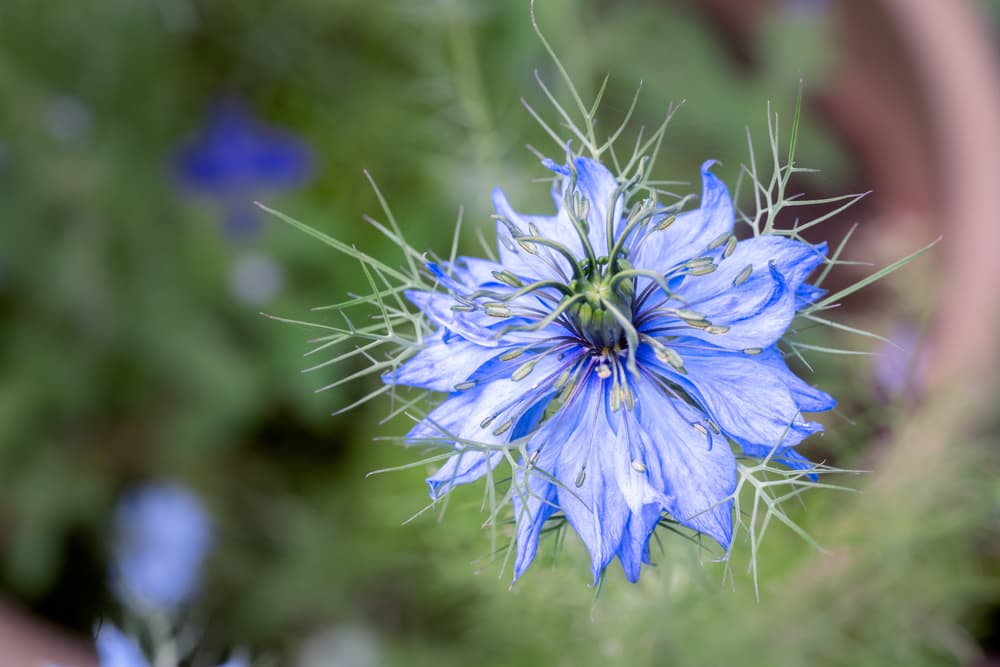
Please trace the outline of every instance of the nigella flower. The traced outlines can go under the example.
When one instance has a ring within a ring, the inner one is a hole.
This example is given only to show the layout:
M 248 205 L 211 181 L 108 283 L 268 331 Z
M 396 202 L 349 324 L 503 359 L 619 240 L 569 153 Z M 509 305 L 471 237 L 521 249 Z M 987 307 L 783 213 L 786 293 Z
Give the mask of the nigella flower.
M 516 213 L 501 190 L 495 190 L 499 262 L 467 257 L 448 264 L 427 265 L 445 291 L 411 290 L 407 294 L 436 330 L 412 358 L 384 378 L 385 382 L 445 392 L 449 396 L 412 429 L 407 440 L 451 443 L 455 452 L 428 481 L 432 499 L 482 477 L 510 453 L 521 453 L 512 475 L 510 496 L 516 521 L 515 581 L 534 559 L 542 526 L 560 511 L 589 549 L 595 581 L 616 556 L 630 582 L 638 579 L 642 562 L 649 562 L 649 539 L 664 517 L 707 535 L 728 551 L 733 533 L 733 495 L 737 480 L 737 455 L 775 460 L 793 467 L 809 467 L 793 447 L 821 427 L 800 414 L 831 409 L 835 400 L 793 375 L 777 345 L 798 310 L 824 293 L 805 280 L 824 259 L 827 249 L 775 234 L 739 240 L 734 235 L 734 207 L 725 185 L 703 164 L 700 208 L 682 213 L 657 203 L 639 176 L 618 179 L 596 160 L 570 156 L 565 165 L 545 162 L 556 175 L 553 194 L 558 211 L 551 217 Z
M 117 508 L 115 519 L 114 563 L 111 578 L 124 602 L 142 612 L 156 610 L 171 612 L 191 598 L 199 586 L 201 566 L 212 543 L 212 529 L 209 517 L 198 498 L 182 486 L 156 482 L 143 487 L 124 499 Z
M 150 662 L 146 657 L 138 641 L 132 637 L 124 633 L 112 624 L 104 623 L 98 629 L 95 640 L 99 667 L 150 667 Z M 218 667 L 247 667 L 247 662 L 241 658 L 233 658 Z M 172 662 L 164 664 L 176 664 L 176 658 Z
M 312 170 L 312 157 L 305 144 L 288 132 L 267 126 L 255 119 L 245 104 L 234 100 L 224 100 L 210 110 L 204 127 L 180 151 L 175 163 L 175 170 L 180 185 L 185 191 L 214 201 L 222 207 L 226 232 L 237 237 L 254 233 L 259 227 L 258 211 L 253 203 L 255 198 L 300 186 L 309 180 Z

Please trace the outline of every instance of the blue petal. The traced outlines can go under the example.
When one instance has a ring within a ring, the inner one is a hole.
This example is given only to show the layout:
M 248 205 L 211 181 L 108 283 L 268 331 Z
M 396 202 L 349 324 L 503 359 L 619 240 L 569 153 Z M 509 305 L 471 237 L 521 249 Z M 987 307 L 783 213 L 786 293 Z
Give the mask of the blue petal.
M 240 191 L 283 189 L 301 184 L 310 177 L 312 159 L 308 148 L 290 133 L 269 128 L 255 120 L 246 105 L 234 100 L 228 100 L 216 105 L 211 111 L 205 126 L 197 136 L 181 150 L 176 160 L 175 171 L 182 186 L 189 190 L 213 196 L 227 198 Z
M 712 537 L 728 552 L 732 538 L 732 495 L 736 487 L 736 462 L 728 443 L 710 432 L 704 434 L 692 425 L 702 421 L 702 415 L 686 403 L 667 396 L 658 389 L 651 378 L 645 377 L 634 385 L 641 424 L 650 436 L 652 445 L 648 452 L 647 467 L 652 479 L 662 475 L 665 482 L 665 490 L 669 498 L 668 510 L 680 523 Z
M 826 243 L 813 246 L 783 236 L 767 235 L 740 241 L 731 255 L 719 261 L 717 270 L 709 274 L 685 279 L 682 295 L 691 302 L 707 299 L 733 288 L 733 283 L 748 266 L 753 268 L 751 275 L 768 271 L 769 267 L 778 272 L 789 289 L 797 291 L 806 278 L 825 259 Z
M 761 271 L 756 271 L 742 284 L 729 287 L 704 298 L 689 298 L 687 292 L 682 289 L 680 294 L 687 302 L 684 307 L 703 313 L 713 325 L 727 327 L 726 333 L 718 334 L 705 329 L 685 328 L 685 334 L 707 341 L 713 345 L 733 350 L 768 347 L 776 342 L 784 335 L 795 315 L 795 292 L 790 289 L 781 273 L 772 265 Z M 697 276 L 694 280 L 709 278 L 710 276 Z
M 813 467 L 813 463 L 794 449 L 787 447 L 772 447 L 760 445 L 753 445 L 739 442 L 743 454 L 760 459 L 770 458 L 770 460 L 796 470 L 807 470 Z M 819 481 L 819 476 L 813 472 L 806 476 L 813 482 Z
M 574 403 L 564 407 L 558 414 L 544 424 L 525 446 L 528 458 L 535 457 L 529 467 L 524 460 L 514 473 L 514 486 L 512 490 L 512 508 L 516 523 L 516 554 L 513 581 L 518 581 L 536 556 L 540 532 L 545 522 L 557 509 L 557 489 L 553 472 L 561 452 L 561 439 L 565 424 L 577 422 L 582 404 Z
M 784 383 L 790 392 L 795 403 L 802 412 L 823 412 L 834 408 L 837 404 L 837 400 L 825 392 L 809 385 L 789 369 L 780 350 L 774 346 L 763 351 L 757 358 L 762 363 L 767 365 L 768 369 Z
M 796 290 L 796 310 L 800 310 L 816 302 L 828 292 L 824 289 L 807 283 L 802 283 Z
M 518 382 L 506 377 L 492 380 L 472 389 L 452 395 L 415 426 L 406 437 L 406 441 L 454 442 L 457 449 L 464 450 L 471 443 L 498 445 L 524 435 L 536 425 L 541 416 L 541 412 L 553 396 L 552 382 L 570 360 L 560 360 L 553 354 L 540 358 L 531 374 Z M 486 456 L 480 450 L 467 453 L 458 454 L 446 463 L 448 469 L 433 476 L 429 480 L 433 498 L 445 493 L 454 485 L 473 481 L 486 472 Z M 490 464 L 495 466 L 497 461 L 491 460 Z
M 144 656 L 140 647 L 136 641 L 125 635 L 113 625 L 105 622 L 98 631 L 96 641 L 98 656 L 101 667 L 149 667 L 149 663 Z
M 732 231 L 734 224 L 734 208 L 727 187 L 710 170 L 715 161 L 705 161 L 701 168 L 703 187 L 700 208 L 683 213 L 665 230 L 651 232 L 632 251 L 629 258 L 636 267 L 665 273 L 680 263 L 705 254 L 709 245 L 723 234 Z M 656 224 L 659 220 L 654 220 L 651 224 Z
M 512 240 L 511 232 L 503 222 L 497 221 L 498 254 L 502 267 L 530 281 L 542 279 L 561 279 L 565 277 L 552 267 L 557 266 L 564 275 L 570 275 L 572 271 L 566 259 L 560 254 L 543 246 L 537 246 L 539 255 L 528 253 Z M 556 216 L 536 216 L 517 213 L 511 206 L 505 194 L 499 187 L 493 190 L 493 203 L 497 214 L 514 224 L 523 235 L 530 235 L 529 225 L 534 225 L 541 236 L 560 243 L 568 248 L 574 256 L 583 257 L 583 247 L 565 210 L 560 208 Z
M 588 158 L 579 157 L 574 159 L 573 164 L 577 175 L 576 189 L 589 205 L 587 219 L 589 240 L 596 256 L 606 255 L 609 249 L 607 227 L 608 229 L 608 217 L 613 197 L 615 209 L 611 213 L 612 230 L 617 232 L 622 215 L 623 199 L 621 194 L 615 197 L 618 184 L 617 180 L 603 164 Z M 569 186 L 570 178 L 563 181 L 565 186 Z
M 683 375 L 658 360 L 647 349 L 640 350 L 640 357 L 643 363 L 656 368 L 671 381 L 682 387 L 689 395 L 726 434 L 741 443 L 758 444 L 770 447 L 795 445 L 809 435 L 822 430 L 821 424 L 805 421 L 801 416 L 801 411 L 787 383 L 787 375 L 774 372 L 772 361 L 764 362 L 752 356 L 718 350 L 706 349 L 693 341 L 681 339 L 670 344 L 682 357 L 687 372 Z
M 418 290 L 405 291 L 405 296 L 415 305 L 433 322 L 467 340 L 484 347 L 497 348 L 501 343 L 496 330 L 489 328 L 497 323 L 496 318 L 491 317 L 480 311 L 463 312 L 452 310 L 452 306 L 458 303 L 451 294 Z
M 619 447 L 615 433 L 607 421 L 605 408 L 606 398 L 602 382 L 595 380 L 584 380 L 587 384 L 575 400 L 582 403 L 583 408 L 579 419 L 565 424 L 564 443 L 554 474 L 559 481 L 557 493 L 559 506 L 590 552 L 595 583 L 606 566 L 617 553 L 630 513 L 626 499 L 619 486 L 614 468 L 620 457 L 615 455 Z
M 492 470 L 504 459 L 503 451 L 497 450 L 487 453 L 481 450 L 465 449 L 447 459 L 444 465 L 426 480 L 430 488 L 431 499 L 437 499 L 456 486 L 469 483 L 477 480 L 486 474 L 487 470 Z
M 468 380 L 482 367 L 498 357 L 506 348 L 487 347 L 453 336 L 446 342 L 443 335 L 443 330 L 439 330 L 434 336 L 426 340 L 423 348 L 416 354 L 395 370 L 383 374 L 382 381 L 388 384 L 397 384 L 418 387 L 441 392 L 455 392 L 455 386 Z

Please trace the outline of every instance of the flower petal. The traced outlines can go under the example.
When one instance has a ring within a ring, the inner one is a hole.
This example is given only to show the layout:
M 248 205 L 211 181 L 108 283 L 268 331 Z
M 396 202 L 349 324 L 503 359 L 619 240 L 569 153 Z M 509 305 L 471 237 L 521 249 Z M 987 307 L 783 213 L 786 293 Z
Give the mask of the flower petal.
M 671 344 L 681 354 L 687 373 L 681 374 L 644 349 L 640 351 L 641 361 L 649 367 L 656 367 L 661 374 L 684 389 L 688 394 L 726 434 L 738 442 L 771 447 L 792 447 L 809 435 L 822 430 L 821 424 L 805 421 L 801 416 L 801 411 L 788 384 L 788 375 L 776 373 L 773 369 L 773 360 L 763 362 L 755 356 L 706 348 L 693 341 L 681 339 Z M 795 392 L 802 388 L 796 383 Z
M 507 225 L 502 221 L 497 222 L 498 255 L 503 268 L 531 281 L 542 279 L 561 279 L 573 273 L 565 258 L 560 254 L 545 246 L 536 246 L 538 254 L 529 253 L 515 242 Z M 511 206 L 505 194 L 499 187 L 493 191 L 493 202 L 496 214 L 514 224 L 521 234 L 530 235 L 532 226 L 536 228 L 541 236 L 560 243 L 568 248 L 574 256 L 583 257 L 583 247 L 565 211 L 561 207 L 556 216 L 534 216 L 517 213 Z
M 651 437 L 653 446 L 649 448 L 647 466 L 653 476 L 662 475 L 670 501 L 668 510 L 680 523 L 713 537 L 727 552 L 732 538 L 732 495 L 736 487 L 736 462 L 728 443 L 710 432 L 703 433 L 692 425 L 701 422 L 702 415 L 686 403 L 669 397 L 657 388 L 653 379 L 647 376 L 635 383 L 640 422 Z
M 590 552 L 595 583 L 606 566 L 617 553 L 630 513 L 627 501 L 619 485 L 614 468 L 620 458 L 616 435 L 606 419 L 605 405 L 607 400 L 603 381 L 585 380 L 587 384 L 580 395 L 574 399 L 584 406 L 579 418 L 569 428 L 555 472 L 560 484 L 557 490 L 559 506 Z
M 96 638 L 96 644 L 98 656 L 101 667 L 148 667 L 149 663 L 144 656 L 138 643 L 123 633 L 110 623 L 105 623 L 99 628 Z
M 713 325 L 726 328 L 724 333 L 713 333 L 713 329 L 690 328 L 685 332 L 690 336 L 702 339 L 716 346 L 734 350 L 768 347 L 776 343 L 787 330 L 795 314 L 795 292 L 789 287 L 781 273 L 771 265 L 766 270 L 754 273 L 745 282 L 701 299 L 694 298 L 688 299 L 686 292 L 680 292 L 688 302 L 686 307 L 703 313 Z M 710 276 L 697 276 L 694 280 L 703 279 Z
M 576 423 L 583 406 L 579 402 L 567 406 L 544 424 L 526 445 L 526 452 L 531 462 L 530 466 L 525 460 L 514 472 L 514 486 L 512 492 L 512 506 L 516 524 L 516 554 L 513 581 L 518 581 L 536 556 L 540 532 L 545 522 L 558 508 L 557 488 L 554 473 L 561 451 L 560 441 L 567 423 Z
M 693 304 L 733 289 L 735 281 L 751 266 L 751 274 L 768 272 L 769 267 L 779 272 L 788 288 L 795 291 L 803 284 L 805 279 L 825 258 L 827 247 L 825 243 L 814 246 L 782 236 L 764 235 L 739 242 L 731 255 L 719 261 L 717 270 L 704 276 L 688 277 L 681 288 L 684 298 Z
M 716 161 L 708 160 L 701 167 L 703 188 L 700 208 L 678 215 L 676 220 L 664 230 L 652 231 L 632 251 L 629 258 L 637 268 L 652 270 L 663 274 L 680 263 L 705 254 L 709 245 L 723 234 L 732 231 L 734 224 L 734 208 L 727 187 L 709 170 Z
M 617 179 L 604 165 L 592 159 L 579 157 L 573 160 L 573 165 L 576 172 L 576 191 L 588 202 L 587 231 L 591 246 L 598 257 L 607 254 L 609 249 L 608 236 L 608 217 L 613 197 L 615 210 L 610 212 L 613 232 L 618 230 L 622 214 L 623 198 L 620 194 L 615 196 L 618 185 Z M 570 181 L 567 177 L 564 181 L 564 187 L 568 186 Z
M 412 386 L 442 392 L 456 392 L 455 386 L 468 380 L 482 367 L 497 358 L 506 348 L 488 347 L 457 337 L 450 337 L 446 342 L 443 329 L 433 335 L 417 353 L 396 369 L 381 375 L 384 383 Z
M 495 468 L 504 458 L 503 451 L 495 450 L 488 453 L 478 449 L 463 449 L 451 457 L 433 474 L 426 479 L 430 489 L 430 495 L 432 499 L 438 499 L 454 487 L 475 481 L 485 475 L 487 471 Z

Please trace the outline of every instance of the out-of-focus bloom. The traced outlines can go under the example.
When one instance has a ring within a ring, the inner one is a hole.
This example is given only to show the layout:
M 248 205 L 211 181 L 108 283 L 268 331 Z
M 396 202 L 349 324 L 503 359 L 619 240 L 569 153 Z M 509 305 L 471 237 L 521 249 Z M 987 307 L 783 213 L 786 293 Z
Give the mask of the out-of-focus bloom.
M 142 649 L 136 641 L 123 633 L 113 625 L 105 623 L 97 630 L 96 643 L 100 667 L 148 667 L 149 663 L 143 654 Z
M 543 523 L 561 511 L 589 549 L 595 581 L 616 556 L 629 580 L 637 581 L 653 530 L 666 517 L 712 537 L 727 551 L 733 535 L 732 498 L 738 476 L 732 441 L 744 455 L 808 467 L 792 447 L 822 426 L 802 418 L 801 413 L 828 410 L 836 404 L 830 396 L 806 384 L 789 370 L 777 345 L 798 310 L 824 293 L 805 280 L 824 259 L 827 245 L 812 246 L 784 236 L 763 235 L 740 242 L 733 234 L 734 208 L 726 186 L 703 164 L 701 208 L 677 215 L 658 204 L 641 185 L 617 178 L 598 162 L 576 156 L 563 165 L 545 161 L 557 177 L 552 191 L 558 211 L 553 217 L 515 213 L 502 191 L 495 190 L 499 262 L 467 257 L 448 265 L 428 264 L 444 291 L 411 290 L 406 294 L 437 330 L 410 360 L 382 379 L 450 394 L 406 436 L 409 441 L 452 443 L 457 452 L 428 480 L 433 498 L 479 478 L 503 460 L 512 442 L 524 449 L 513 475 L 511 494 L 516 524 L 515 580 L 534 559 Z
M 384 663 L 378 637 L 372 630 L 364 626 L 345 625 L 331 628 L 320 634 L 310 637 L 303 643 L 295 664 L 299 667 L 375 667 Z
M 173 484 L 157 483 L 145 486 L 123 500 L 117 509 L 113 567 L 111 578 L 124 602 L 141 611 L 156 609 L 169 612 L 190 599 L 199 586 L 201 566 L 212 542 L 211 522 L 200 501 L 187 489 Z
M 230 270 L 229 277 L 230 291 L 237 300 L 249 306 L 264 306 L 271 302 L 281 290 L 283 282 L 283 276 L 280 266 L 269 257 L 258 253 L 246 253 L 236 259 Z
M 255 198 L 301 186 L 309 180 L 312 172 L 312 158 L 307 146 L 289 132 L 264 125 L 255 118 L 243 103 L 231 99 L 216 104 L 210 111 L 204 126 L 181 150 L 175 162 L 175 170 L 179 183 L 186 192 L 216 201 L 223 208 L 225 229 L 234 236 L 250 235 L 259 228 L 259 217 L 253 203 Z
M 98 657 L 99 667 L 150 667 L 150 662 L 146 657 L 138 641 L 122 632 L 116 627 L 109 623 L 103 623 L 97 632 L 95 641 Z M 218 667 L 249 667 L 249 662 L 244 658 L 236 656 Z
M 925 369 L 921 352 L 921 336 L 917 327 L 912 324 L 898 326 L 891 338 L 891 343 L 882 343 L 876 352 L 876 357 L 873 365 L 875 389 L 886 400 L 904 399 L 913 400 L 919 397 L 920 377 Z
M 65 144 L 77 143 L 84 140 L 91 134 L 93 126 L 92 114 L 88 107 L 78 98 L 68 95 L 64 95 L 54 99 L 42 110 L 42 120 L 49 133 L 55 140 Z

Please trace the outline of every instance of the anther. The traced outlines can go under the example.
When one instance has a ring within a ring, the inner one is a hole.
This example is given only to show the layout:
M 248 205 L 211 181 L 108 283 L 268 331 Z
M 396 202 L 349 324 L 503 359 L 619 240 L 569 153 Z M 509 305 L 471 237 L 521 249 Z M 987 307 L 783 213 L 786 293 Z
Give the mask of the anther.
M 586 478 L 586 469 L 582 467 L 575 481 L 576 488 L 578 488 L 582 486 Z
M 726 232 L 721 234 L 712 241 L 708 246 L 708 250 L 713 250 L 719 247 L 728 242 L 729 238 L 732 236 L 730 232 Z
M 746 348 L 742 350 L 744 354 L 751 355 L 751 356 L 760 354 L 762 352 L 762 348 Z
M 570 374 L 568 369 L 562 372 L 555 382 L 553 386 L 555 389 L 559 389 L 569 380 Z
M 723 257 L 726 258 L 730 257 L 736 249 L 738 242 L 737 238 L 734 236 L 730 236 L 726 243 L 726 246 L 723 252 Z
M 647 470 L 645 464 L 638 460 L 634 460 L 630 463 L 633 470 L 639 473 L 645 473 Z
M 729 331 L 730 327 L 726 325 L 712 325 L 705 328 L 706 333 L 717 335 L 721 335 L 726 333 Z
M 530 454 L 528 458 L 527 462 L 529 466 L 534 466 L 538 459 L 540 454 L 540 450 L 536 450 Z
M 500 355 L 499 358 L 502 361 L 506 362 L 515 359 L 523 354 L 524 350 L 522 349 L 515 349 L 506 352 Z
M 461 304 L 456 304 L 451 306 L 451 310 L 457 312 L 471 312 L 475 309 L 473 306 Z
M 494 304 L 485 305 L 486 314 L 493 317 L 503 318 L 510 317 L 511 313 L 510 309 L 505 306 Z
M 499 281 L 512 287 L 519 288 L 523 286 L 523 282 L 515 275 L 508 271 L 492 271 L 492 276 Z
M 752 273 L 753 269 L 753 265 L 751 264 L 745 267 L 733 280 L 733 286 L 738 286 L 744 282 L 749 278 Z
M 599 364 L 595 370 L 598 376 L 602 379 L 606 379 L 611 376 L 611 371 L 610 367 L 605 364 Z
M 692 423 L 692 427 L 703 435 L 707 437 L 708 435 L 708 431 L 705 426 L 700 423 Z
M 512 418 L 504 423 L 493 432 L 493 436 L 500 436 L 511 428 L 513 424 Z
M 512 380 L 519 381 L 529 375 L 533 370 L 538 360 L 533 360 L 525 363 L 517 368 L 511 375 Z
M 533 255 L 537 255 L 538 253 L 537 249 L 534 244 L 524 241 L 517 241 L 518 245 L 526 252 Z
M 717 269 L 717 265 L 713 264 L 709 264 L 707 265 L 697 266 L 688 270 L 687 274 L 693 276 L 698 276 L 705 275 L 709 274 L 713 272 Z
M 480 428 L 485 429 L 493 422 L 497 415 L 491 415 L 482 420 L 480 424 Z
M 454 385 L 454 391 L 465 391 L 473 388 L 477 385 L 477 381 L 468 381 L 460 383 Z
M 670 215 L 662 221 L 656 225 L 655 229 L 658 231 L 662 231 L 667 229 L 669 227 L 676 221 L 677 217 L 676 215 Z

